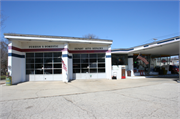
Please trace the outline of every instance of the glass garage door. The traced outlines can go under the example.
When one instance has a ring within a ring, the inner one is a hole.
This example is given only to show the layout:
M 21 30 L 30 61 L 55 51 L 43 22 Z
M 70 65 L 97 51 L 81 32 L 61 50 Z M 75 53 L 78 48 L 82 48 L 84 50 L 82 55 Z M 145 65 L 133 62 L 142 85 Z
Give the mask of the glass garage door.
M 36 80 L 37 77 L 37 80 L 54 80 L 54 76 L 52 75 L 61 74 L 62 74 L 62 66 L 61 59 L 62 53 L 60 52 L 49 52 L 45 53 L 26 53 L 26 75 L 31 75 L 32 79 L 31 77 L 32 80 Z
M 103 74 L 104 77 L 105 75 L 104 76 L 105 72 L 105 53 L 100 53 L 102 54 L 73 54 L 73 74 L 76 74 L 76 78 L 84 79 L 89 78 L 102 78 L 101 74 Z

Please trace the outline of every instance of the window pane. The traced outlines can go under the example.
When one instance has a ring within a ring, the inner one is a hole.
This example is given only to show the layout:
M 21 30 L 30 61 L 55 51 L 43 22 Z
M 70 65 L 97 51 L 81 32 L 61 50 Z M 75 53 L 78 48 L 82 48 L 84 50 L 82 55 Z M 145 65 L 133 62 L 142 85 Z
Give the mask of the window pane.
M 61 52 L 55 52 L 57 53 L 53 53 L 54 58 L 55 57 L 57 57 L 61 58 L 62 54 Z
M 104 53 L 102 54 L 98 54 L 98 58 L 102 58 L 106 56 L 105 55 Z
M 104 57 L 103 59 L 98 59 L 98 62 L 105 62 L 105 61 Z
M 36 58 L 35 61 L 35 63 L 43 63 L 43 58 Z
M 73 59 L 73 63 L 80 63 L 80 59 Z
M 128 65 L 128 61 L 127 63 L 128 59 L 128 56 L 124 54 L 112 54 L 112 65 Z
M 35 64 L 35 68 L 39 68 L 42 69 L 43 68 L 43 64 Z
M 35 70 L 35 74 L 43 74 L 43 70 Z
M 44 70 L 44 74 L 52 74 L 52 69 L 50 70 Z
M 73 54 L 73 58 L 80 58 L 80 54 Z
M 97 61 L 97 59 L 90 59 L 90 63 L 96 63 Z
M 35 57 L 43 57 L 43 53 L 35 53 Z
M 80 73 L 80 69 L 73 69 L 73 73 Z
M 26 58 L 33 57 L 34 57 L 34 53 L 26 53 Z
M 62 74 L 62 69 L 54 69 L 54 74 Z
M 88 58 L 88 54 L 81 54 L 81 58 Z
M 90 64 L 90 67 L 93 68 L 97 67 L 97 64 Z
M 81 68 L 88 68 L 88 64 L 81 64 Z
M 26 63 L 33 63 L 34 65 L 34 59 L 26 59 Z
M 90 58 L 96 58 L 97 56 L 97 54 L 90 54 Z
M 44 57 L 52 57 L 52 53 L 44 53 Z
M 26 70 L 26 74 L 34 74 L 34 70 Z
M 90 73 L 97 73 L 97 69 L 90 69 Z
M 105 69 L 98 69 L 98 73 L 105 73 Z
M 98 67 L 105 67 L 105 64 L 98 64 Z
M 54 64 L 54 68 L 62 68 L 62 64 Z
M 88 72 L 88 69 L 81 69 L 81 73 L 84 73 Z
M 44 63 L 52 63 L 52 58 L 44 58 Z
M 34 64 L 26 64 L 26 69 L 34 69 Z
M 88 59 L 81 59 L 81 63 L 88 63 Z
M 73 64 L 73 68 L 80 68 L 80 64 Z
M 52 68 L 52 64 L 44 64 L 44 68 Z
M 54 58 L 54 62 L 61 62 L 61 58 Z

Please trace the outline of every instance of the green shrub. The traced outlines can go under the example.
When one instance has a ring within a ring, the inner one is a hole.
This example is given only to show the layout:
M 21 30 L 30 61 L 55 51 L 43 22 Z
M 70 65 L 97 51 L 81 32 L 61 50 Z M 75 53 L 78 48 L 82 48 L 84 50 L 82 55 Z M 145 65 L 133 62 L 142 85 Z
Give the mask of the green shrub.
M 5 80 L 6 78 L 6 76 L 0 76 L 0 80 Z

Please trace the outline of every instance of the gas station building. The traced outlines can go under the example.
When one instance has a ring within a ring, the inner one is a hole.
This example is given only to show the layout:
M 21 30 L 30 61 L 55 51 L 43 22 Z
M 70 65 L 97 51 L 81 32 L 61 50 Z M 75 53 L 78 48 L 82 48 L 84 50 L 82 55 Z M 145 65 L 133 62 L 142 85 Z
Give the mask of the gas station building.
M 180 36 L 170 38 L 159 41 L 130 48 L 126 49 L 118 48 L 120 49 L 110 49 L 113 42 L 112 40 L 97 39 L 93 39 L 70 37 L 51 36 L 39 35 L 13 34 L 9 33 L 5 33 L 4 37 L 10 41 L 8 48 L 8 71 L 12 79 L 12 84 L 16 84 L 21 82 L 30 81 L 58 81 L 69 82 L 70 80 L 83 79 L 107 79 L 111 80 L 113 76 L 119 79 L 130 77 L 138 76 L 140 75 L 139 71 L 143 69 L 143 75 L 160 75 L 157 71 L 163 69 L 163 74 L 171 74 L 171 71 L 169 71 L 169 66 L 171 65 L 170 56 L 179 55 L 179 46 Z M 148 62 L 146 65 L 142 60 L 136 57 L 140 56 Z

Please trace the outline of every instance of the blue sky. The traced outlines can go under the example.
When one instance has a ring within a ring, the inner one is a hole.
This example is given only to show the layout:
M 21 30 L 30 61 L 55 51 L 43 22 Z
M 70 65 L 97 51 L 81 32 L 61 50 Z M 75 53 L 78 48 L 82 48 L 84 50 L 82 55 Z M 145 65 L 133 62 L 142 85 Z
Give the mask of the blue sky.
M 14 33 L 27 34 L 48 35 L 61 36 L 78 37 L 82 37 L 87 34 L 93 34 L 97 36 L 101 39 L 109 39 L 113 40 L 112 48 L 127 48 L 140 45 L 151 42 L 153 42 L 152 38 L 156 38 L 159 40 L 179 35 L 180 34 L 179 27 L 179 1 L 163 1 L 159 2 L 155 1 L 154 2 L 136 1 L 135 2 L 129 1 L 125 2 L 125 1 L 106 1 L 94 2 L 90 1 L 86 2 L 80 1 L 73 2 L 67 1 L 58 1 L 52 2 L 48 1 L 38 2 L 22 2 L 2 1 L 1 6 L 2 14 L 7 18 L 5 22 L 5 27 L 2 31 L 2 33 Z

